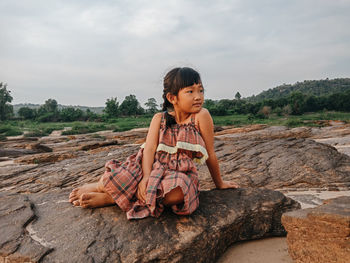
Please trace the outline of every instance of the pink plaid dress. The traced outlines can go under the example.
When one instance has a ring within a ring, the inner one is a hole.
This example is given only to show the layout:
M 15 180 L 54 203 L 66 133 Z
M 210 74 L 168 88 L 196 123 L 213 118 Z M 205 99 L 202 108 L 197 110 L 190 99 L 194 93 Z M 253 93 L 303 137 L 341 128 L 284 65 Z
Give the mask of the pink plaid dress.
M 105 189 L 110 194 L 121 209 L 126 212 L 128 219 L 137 219 L 149 216 L 159 217 L 164 209 L 162 202 L 166 194 L 176 187 L 180 187 L 184 195 L 184 203 L 171 206 L 174 213 L 181 215 L 186 215 L 190 214 L 196 210 L 199 204 L 199 183 L 197 173 L 197 169 L 194 162 L 203 163 L 209 157 L 205 148 L 205 144 L 195 123 L 195 115 L 192 114 L 190 123 L 186 124 L 175 124 L 170 127 L 166 127 L 165 122 L 165 113 L 163 113 L 159 135 L 159 143 L 156 152 L 154 161 L 146 190 L 146 201 L 142 202 L 135 197 L 138 184 L 142 177 L 142 165 L 143 145 L 136 154 L 129 156 L 125 162 L 121 163 L 115 160 L 108 161 L 105 165 L 106 170 L 102 178 Z

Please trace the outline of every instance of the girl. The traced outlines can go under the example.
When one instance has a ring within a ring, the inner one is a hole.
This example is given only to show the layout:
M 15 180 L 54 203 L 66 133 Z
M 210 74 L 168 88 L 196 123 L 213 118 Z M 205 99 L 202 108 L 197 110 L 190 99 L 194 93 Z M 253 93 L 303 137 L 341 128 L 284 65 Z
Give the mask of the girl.
M 199 184 L 195 162 L 202 163 L 206 162 L 213 180 L 217 188 L 221 189 L 238 187 L 236 183 L 222 180 L 216 155 L 214 151 L 214 138 L 213 121 L 208 111 L 202 107 L 204 100 L 204 90 L 199 73 L 190 68 L 175 68 L 166 74 L 164 81 L 163 100 L 163 113 L 156 113 L 151 122 L 145 143 L 137 153 L 131 156 L 122 164 L 115 160 L 108 161 L 105 166 L 105 172 L 98 183 L 85 185 L 72 191 L 69 200 L 73 205 L 85 208 L 91 208 L 105 206 L 116 203 L 122 210 L 126 211 L 128 219 L 143 218 L 149 216 L 159 217 L 165 206 L 170 206 L 176 214 L 187 215 L 195 211 L 199 204 Z

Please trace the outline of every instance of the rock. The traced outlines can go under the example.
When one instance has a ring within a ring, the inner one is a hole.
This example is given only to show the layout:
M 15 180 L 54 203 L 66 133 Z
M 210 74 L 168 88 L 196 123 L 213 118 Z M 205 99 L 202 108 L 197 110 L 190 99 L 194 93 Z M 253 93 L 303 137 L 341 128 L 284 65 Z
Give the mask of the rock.
M 294 260 L 298 263 L 306 262 L 309 263 L 329 263 L 334 262 L 341 263 L 345 263 L 349 262 L 350 256 L 350 197 L 339 197 L 328 201 L 328 203 L 315 208 L 304 209 L 285 213 L 282 217 L 282 222 L 288 233 L 287 238 L 289 253 Z
M 193 261 L 200 262 L 212 262 L 231 244 L 236 241 L 258 238 L 286 233 L 279 221 L 282 212 L 298 208 L 298 204 L 280 193 L 263 188 L 286 190 L 315 189 L 350 189 L 350 157 L 338 152 L 334 147 L 317 142 L 307 137 L 314 136 L 322 140 L 322 129 L 273 127 L 251 129 L 241 134 L 235 130 L 228 131 L 224 134 L 216 136 L 215 147 L 224 179 L 235 179 L 242 187 L 261 188 L 218 191 L 203 191 L 200 195 L 200 207 L 193 215 L 186 217 L 177 216 L 168 211 L 160 219 L 149 218 L 139 221 L 127 221 L 124 213 L 115 206 L 92 210 L 72 207 L 67 201 L 70 190 L 85 183 L 96 182 L 103 172 L 105 162 L 111 159 L 123 160 L 140 149 L 135 143 L 142 143 L 147 133 L 147 128 L 121 133 L 108 131 L 91 134 L 82 134 L 71 136 L 43 137 L 37 142 L 52 149 L 52 152 L 9 158 L 4 161 L 8 165 L 0 165 L 0 226 L 7 227 L 10 220 L 16 221 L 10 235 L 6 230 L 6 238 L 0 233 L 0 260 L 44 262 L 146 262 L 150 261 L 171 262 Z M 214 187 L 207 169 L 203 166 L 199 166 L 201 190 L 208 190 Z M 1 149 L 23 149 L 28 141 L 13 140 L 0 143 Z M 332 130 L 327 128 L 337 129 L 339 136 L 348 132 L 335 126 L 324 128 L 326 134 L 331 135 Z M 298 198 L 312 204 L 317 202 L 305 195 Z M 117 140 L 120 144 L 107 146 L 102 143 Z
M 29 154 L 33 154 L 37 153 L 37 151 L 26 149 L 8 148 L 2 148 L 4 149 L 0 149 L 0 157 L 16 157 Z
M 77 154 L 72 153 L 56 152 L 54 153 L 47 153 L 37 154 L 33 154 L 29 156 L 26 156 L 19 158 L 16 159 L 15 162 L 18 163 L 37 164 L 40 163 L 55 162 L 60 161 L 77 157 Z
M 219 130 L 217 129 L 215 130 L 214 128 L 215 134 L 215 136 L 223 135 L 228 134 L 244 133 L 253 131 L 258 130 L 264 129 L 268 126 L 267 125 L 261 124 L 255 124 L 257 125 L 244 126 L 246 127 L 238 128 L 223 129 Z
M 281 192 L 259 189 L 236 189 L 207 191 L 200 194 L 200 208 L 190 216 L 178 216 L 169 211 L 165 211 L 159 219 L 149 218 L 141 220 L 128 221 L 125 214 L 116 206 L 107 207 L 93 210 L 74 207 L 66 201 L 70 190 L 66 189 L 27 195 L 14 195 L 0 196 L 0 228 L 6 227 L 6 237 L 1 234 L 1 242 L 0 259 L 36 262 L 208 262 L 214 262 L 233 242 L 264 237 L 285 235 L 285 231 L 281 224 L 280 219 L 282 213 L 299 207 L 298 203 L 286 197 Z M 18 218 L 17 224 L 12 224 L 14 218 Z
M 292 137 L 288 138 L 284 138 L 282 133 L 280 138 L 266 139 L 251 137 L 244 134 L 244 139 L 238 137 L 234 138 L 230 137 L 223 137 L 215 142 L 215 147 L 224 179 L 230 180 L 234 180 L 242 187 L 261 187 L 271 189 L 304 188 L 328 188 L 336 189 L 341 188 L 350 189 L 350 157 L 346 155 L 339 153 L 334 147 L 316 142 L 310 139 L 298 138 Z M 202 189 L 212 189 L 214 185 L 211 180 L 209 172 L 206 167 L 202 166 L 199 169 L 200 178 L 202 181 Z
M 35 144 L 30 144 L 26 146 L 26 149 L 35 150 L 38 152 L 52 152 L 52 148 L 49 147 L 41 144 L 39 143 L 33 143 Z
M 117 145 L 118 143 L 118 141 L 116 140 L 112 140 L 110 141 L 98 142 L 86 144 L 79 147 L 78 146 L 78 150 L 82 150 L 85 151 L 94 149 L 107 146 L 113 145 Z

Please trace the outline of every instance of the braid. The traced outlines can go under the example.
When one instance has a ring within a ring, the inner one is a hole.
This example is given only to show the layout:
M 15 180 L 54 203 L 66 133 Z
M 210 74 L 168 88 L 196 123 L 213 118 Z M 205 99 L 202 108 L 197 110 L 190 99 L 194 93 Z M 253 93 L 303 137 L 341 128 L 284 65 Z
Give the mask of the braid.
M 173 93 L 174 87 L 174 81 L 176 76 L 180 70 L 182 68 L 175 68 L 168 72 L 167 74 L 164 78 L 163 85 L 164 89 L 163 90 L 163 101 L 164 99 L 162 110 L 165 111 L 166 111 L 165 118 L 166 116 L 166 126 L 167 128 L 176 123 L 176 121 L 174 117 L 167 112 L 168 109 L 173 109 L 173 106 L 166 97 L 169 92 L 172 93 Z

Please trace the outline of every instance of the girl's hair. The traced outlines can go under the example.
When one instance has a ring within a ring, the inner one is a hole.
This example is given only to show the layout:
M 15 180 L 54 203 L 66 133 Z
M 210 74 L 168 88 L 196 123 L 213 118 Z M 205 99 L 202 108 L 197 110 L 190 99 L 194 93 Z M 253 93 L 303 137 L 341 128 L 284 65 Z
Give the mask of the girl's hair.
M 166 111 L 169 109 L 173 109 L 173 105 L 172 105 L 165 96 L 169 93 L 173 95 L 177 95 L 180 90 L 186 87 L 201 83 L 201 81 L 199 73 L 193 69 L 188 67 L 181 67 L 183 68 L 178 67 L 173 69 L 168 72 L 164 78 L 163 83 L 163 101 L 164 99 L 162 111 Z M 166 112 L 166 126 L 168 127 L 175 123 L 176 123 L 174 117 Z

